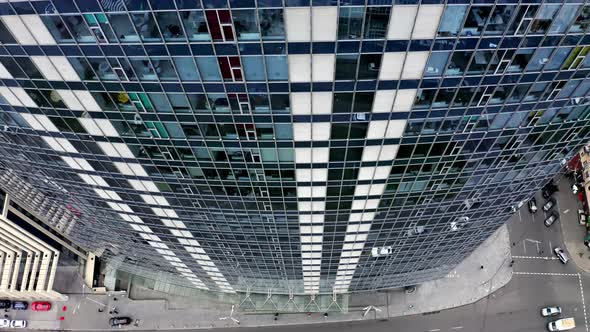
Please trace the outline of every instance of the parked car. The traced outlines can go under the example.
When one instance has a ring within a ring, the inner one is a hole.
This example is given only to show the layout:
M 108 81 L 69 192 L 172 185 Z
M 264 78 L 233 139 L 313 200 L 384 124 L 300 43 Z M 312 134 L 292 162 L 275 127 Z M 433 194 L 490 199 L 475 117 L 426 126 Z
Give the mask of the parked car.
M 544 317 L 555 316 L 561 314 L 562 311 L 560 307 L 558 306 L 550 306 L 541 309 L 541 315 Z
M 120 327 L 124 325 L 128 325 L 131 324 L 131 318 L 129 317 L 114 317 L 109 320 L 111 327 Z
M 555 253 L 559 259 L 563 264 L 567 264 L 568 260 L 569 262 L 569 257 L 562 248 L 558 247 L 554 248 L 554 250 Z
M 9 309 L 11 307 L 11 303 L 13 303 L 9 300 L 0 300 L 0 309 Z
M 28 309 L 28 302 L 24 301 L 16 301 L 12 302 L 12 308 L 15 310 L 24 310 Z
M 550 227 L 555 221 L 559 219 L 559 214 L 555 212 L 552 212 L 550 216 L 544 221 L 545 226 Z
M 536 200 L 533 196 L 528 202 L 528 208 L 530 213 L 536 213 L 538 209 L 537 206 Z
M 0 322 L 0 328 L 6 328 L 10 327 L 10 320 L 8 319 L 1 319 Z
M 26 328 L 27 326 L 27 321 L 25 320 L 12 320 L 10 323 L 10 327 L 13 328 Z
M 547 212 L 553 208 L 555 206 L 556 202 L 553 198 L 550 198 L 543 206 L 543 210 Z
M 33 302 L 31 306 L 31 309 L 35 311 L 49 311 L 51 308 L 51 303 L 47 302 L 41 302 L 37 301 L 39 302 Z
M 544 187 L 542 191 L 542 196 L 547 199 L 553 195 L 553 193 L 557 192 L 558 191 L 558 187 L 552 182 L 551 182 Z

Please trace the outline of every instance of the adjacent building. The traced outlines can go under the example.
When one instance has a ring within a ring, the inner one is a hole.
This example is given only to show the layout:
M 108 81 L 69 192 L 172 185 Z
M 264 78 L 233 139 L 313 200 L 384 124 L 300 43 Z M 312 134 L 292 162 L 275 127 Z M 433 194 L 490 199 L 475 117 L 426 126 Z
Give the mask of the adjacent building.
M 0 187 L 13 198 L 45 218 L 47 224 L 75 242 L 130 273 L 164 276 L 172 282 L 212 291 L 312 294 L 346 293 L 412 285 L 444 276 L 508 219 L 512 210 L 545 184 L 589 138 L 588 116 L 590 7 L 582 2 L 470 1 L 310 0 L 68 0 L 40 1 L 0 0 L 0 139 Z

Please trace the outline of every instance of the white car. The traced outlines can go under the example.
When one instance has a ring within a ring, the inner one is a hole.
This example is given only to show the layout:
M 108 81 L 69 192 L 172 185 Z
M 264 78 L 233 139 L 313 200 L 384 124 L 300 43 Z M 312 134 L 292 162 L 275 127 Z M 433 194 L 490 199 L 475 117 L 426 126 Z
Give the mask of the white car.
M 10 323 L 10 327 L 13 328 L 26 328 L 27 326 L 27 321 L 23 320 L 12 320 Z
M 569 261 L 569 257 L 562 248 L 558 247 L 554 248 L 554 251 L 557 256 L 562 263 L 565 264 Z
M 0 328 L 6 328 L 10 327 L 10 320 L 8 319 L 1 319 L 0 322 Z
M 555 316 L 561 314 L 562 311 L 560 307 L 558 306 L 549 306 L 551 307 L 546 307 L 541 309 L 541 315 L 544 317 Z

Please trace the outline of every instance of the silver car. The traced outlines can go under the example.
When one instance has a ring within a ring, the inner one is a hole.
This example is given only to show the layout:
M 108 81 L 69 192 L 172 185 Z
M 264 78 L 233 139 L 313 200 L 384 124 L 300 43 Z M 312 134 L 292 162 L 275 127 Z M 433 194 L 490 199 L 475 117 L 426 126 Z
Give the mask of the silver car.
M 554 199 L 549 199 L 543 206 L 543 210 L 547 212 L 553 208 L 556 202 Z
M 544 222 L 545 226 L 550 227 L 555 221 L 559 219 L 559 215 L 557 213 L 553 212 Z
M 560 307 L 558 306 L 549 306 L 551 307 L 546 307 L 541 309 L 541 314 L 543 317 L 547 317 L 554 316 L 561 314 L 562 311 Z
M 557 256 L 562 263 L 565 264 L 569 261 L 570 258 L 569 257 L 562 248 L 558 247 L 557 247 L 553 249 L 555 250 L 554 251 Z

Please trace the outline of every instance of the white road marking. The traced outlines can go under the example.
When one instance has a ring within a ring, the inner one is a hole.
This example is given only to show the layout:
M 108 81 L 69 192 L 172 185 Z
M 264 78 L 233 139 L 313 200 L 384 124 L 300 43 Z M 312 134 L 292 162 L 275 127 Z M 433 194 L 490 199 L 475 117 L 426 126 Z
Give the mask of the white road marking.
M 581 295 L 583 308 L 586 331 L 588 332 L 589 331 L 587 319 L 587 315 L 585 303 L 583 287 L 582 283 L 582 279 L 580 274 L 578 274 L 578 276 L 580 288 Z
M 526 253 L 526 246 L 525 241 L 521 242 L 523 243 L 523 248 L 525 255 Z
M 519 220 L 521 223 L 522 221 L 522 219 L 520 209 L 518 210 Z
M 553 276 L 579 276 L 579 274 L 575 274 L 559 273 L 551 273 L 533 272 L 513 272 L 513 274 L 518 275 L 534 275 Z
M 433 329 L 429 330 L 429 332 L 436 332 L 441 330 L 439 329 Z
M 461 329 L 464 327 L 460 326 L 455 326 L 457 327 L 454 327 L 450 328 L 455 330 L 457 329 Z
M 551 253 L 553 249 L 550 239 L 549 241 L 549 252 Z
M 512 256 L 512 258 L 523 259 L 534 259 L 551 260 L 555 260 L 559 259 L 557 257 L 547 256 Z

